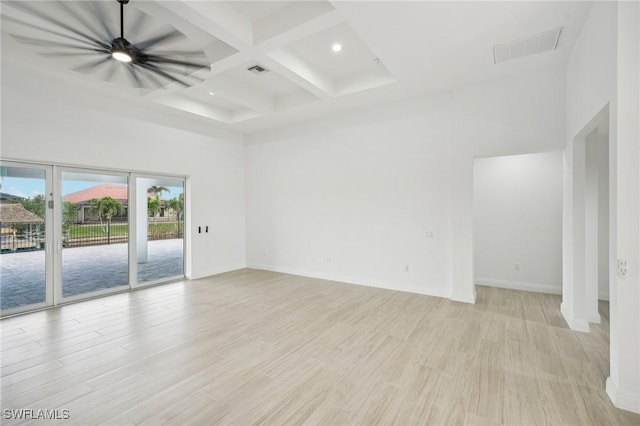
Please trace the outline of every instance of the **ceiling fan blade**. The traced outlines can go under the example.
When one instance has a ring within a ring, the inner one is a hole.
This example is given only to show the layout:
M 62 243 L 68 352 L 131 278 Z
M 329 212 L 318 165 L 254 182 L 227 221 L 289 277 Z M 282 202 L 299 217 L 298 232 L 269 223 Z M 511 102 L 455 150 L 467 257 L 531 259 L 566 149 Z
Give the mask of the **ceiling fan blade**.
M 104 80 L 110 81 L 112 80 L 116 70 L 118 69 L 119 63 L 118 61 L 111 61 L 109 65 L 109 68 L 107 72 L 104 77 Z
M 90 22 L 83 16 L 73 7 L 69 7 L 67 3 L 60 1 L 59 0 L 56 4 L 75 20 L 81 24 L 98 40 L 103 38 L 105 34 L 100 34 L 96 29 L 94 25 Z M 73 5 L 77 5 L 82 4 L 82 2 L 74 2 Z
M 116 37 L 107 24 L 107 22 L 102 18 L 107 15 L 102 6 L 102 1 L 88 1 L 86 3 L 91 10 L 93 15 L 96 17 L 98 22 L 102 28 L 106 36 L 107 40 L 112 40 Z
M 141 63 L 138 65 L 152 72 L 153 72 L 162 77 L 172 82 L 176 82 L 185 87 L 190 87 L 191 85 L 180 79 L 172 75 L 166 71 L 155 65 L 146 63 Z
M 135 87 L 139 88 L 143 88 L 145 86 L 144 85 L 140 78 L 136 69 L 136 66 L 131 64 L 125 64 L 124 66 L 128 72 L 128 74 L 133 83 Z
M 179 38 L 183 38 L 184 36 L 182 33 L 176 30 L 172 30 L 166 33 L 155 37 L 148 40 L 137 43 L 135 43 L 135 47 L 140 50 L 144 50 L 159 44 Z
M 201 69 L 210 67 L 210 64 L 185 61 L 154 55 L 147 55 L 147 62 L 151 62 L 159 64 L 166 64 L 182 66 L 188 68 Z
M 163 83 L 156 77 L 155 73 L 143 67 L 139 67 L 141 72 L 155 87 L 160 89 L 165 87 L 167 85 Z
M 107 51 L 99 51 L 97 50 L 93 52 L 89 51 L 69 52 L 59 52 L 49 51 L 40 53 L 40 55 L 48 57 L 63 57 L 86 56 L 94 56 L 99 53 L 106 54 L 110 53 Z
M 134 8 L 129 10 L 132 11 L 137 15 L 135 19 L 127 25 L 125 22 L 125 26 L 129 31 L 133 31 L 136 34 L 144 34 L 144 29 L 146 26 L 148 15 L 141 11 Z
M 194 58 L 198 57 L 206 60 L 208 59 L 202 50 L 194 50 L 190 51 L 176 50 L 154 50 L 153 53 L 146 54 L 151 56 L 172 57 L 178 56 Z
M 99 60 L 84 64 L 77 67 L 73 68 L 73 71 L 75 71 L 83 73 L 92 71 L 104 64 L 112 60 L 111 56 L 109 55 L 108 55 Z
M 64 43 L 47 40 L 28 37 L 21 36 L 12 34 L 11 36 L 18 41 L 22 43 L 46 47 L 55 47 L 68 48 L 86 51 L 105 52 L 108 50 L 103 46 L 96 46 L 92 47 L 75 45 L 68 43 Z
M 24 21 L 8 16 L 3 16 L 3 18 L 14 23 L 27 27 L 39 30 L 47 33 L 52 34 L 71 40 L 81 43 L 91 45 L 98 44 L 88 40 L 60 32 L 54 31 L 50 29 Z M 106 42 L 102 44 L 106 46 Z
M 36 7 L 27 6 L 30 2 L 9 1 L 4 3 L 36 17 L 55 25 L 89 41 L 96 43 L 102 43 L 102 41 L 97 39 L 91 35 L 81 31 L 63 22 L 48 15 Z

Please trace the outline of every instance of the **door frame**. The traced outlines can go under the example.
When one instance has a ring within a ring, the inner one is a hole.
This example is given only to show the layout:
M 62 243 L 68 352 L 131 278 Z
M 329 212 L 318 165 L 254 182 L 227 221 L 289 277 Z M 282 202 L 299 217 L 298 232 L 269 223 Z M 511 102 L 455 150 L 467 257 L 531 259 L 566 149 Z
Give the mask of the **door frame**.
M 132 171 L 54 163 L 44 163 L 0 158 L 2 166 L 45 170 L 45 197 L 47 204 L 45 216 L 45 302 L 37 303 L 4 310 L 0 313 L 2 318 L 18 314 L 35 311 L 84 300 L 187 279 L 189 228 L 188 190 L 189 176 L 183 175 Z M 128 187 L 128 206 L 127 210 L 129 239 L 128 244 L 128 284 L 63 298 L 62 275 L 62 171 L 92 174 L 103 174 L 127 177 Z M 184 197 L 183 226 L 183 275 L 141 283 L 137 283 L 137 228 L 135 196 L 136 197 L 137 178 L 158 179 L 173 179 L 182 181 Z M 53 208 L 49 207 L 49 201 L 53 201 Z

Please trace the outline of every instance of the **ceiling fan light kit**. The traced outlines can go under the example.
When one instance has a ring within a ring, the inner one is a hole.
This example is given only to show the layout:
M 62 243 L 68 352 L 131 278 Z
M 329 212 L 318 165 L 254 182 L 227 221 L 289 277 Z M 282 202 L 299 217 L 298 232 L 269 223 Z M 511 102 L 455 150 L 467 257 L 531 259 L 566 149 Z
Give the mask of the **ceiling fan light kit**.
M 111 50 L 111 54 L 113 58 L 121 62 L 128 63 L 132 61 L 133 57 L 130 51 L 130 44 L 125 40 L 127 39 L 119 38 L 112 42 Z

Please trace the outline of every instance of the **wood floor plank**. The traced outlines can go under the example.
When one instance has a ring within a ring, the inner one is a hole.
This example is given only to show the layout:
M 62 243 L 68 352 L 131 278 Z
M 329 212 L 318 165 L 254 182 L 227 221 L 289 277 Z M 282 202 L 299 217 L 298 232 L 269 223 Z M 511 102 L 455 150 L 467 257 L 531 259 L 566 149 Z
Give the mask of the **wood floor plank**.
M 2 320 L 2 407 L 10 409 L 69 409 L 71 417 L 65 424 L 222 424 L 229 425 L 270 424 L 342 425 L 346 424 L 433 425 L 640 424 L 640 416 L 614 408 L 603 389 L 609 366 L 608 304 L 600 303 L 602 321 L 587 334 L 570 331 L 559 312 L 560 297 L 478 286 L 475 306 L 438 298 L 263 271 L 244 269 L 216 276 L 135 291 Z M 20 423 L 3 418 L 3 425 Z

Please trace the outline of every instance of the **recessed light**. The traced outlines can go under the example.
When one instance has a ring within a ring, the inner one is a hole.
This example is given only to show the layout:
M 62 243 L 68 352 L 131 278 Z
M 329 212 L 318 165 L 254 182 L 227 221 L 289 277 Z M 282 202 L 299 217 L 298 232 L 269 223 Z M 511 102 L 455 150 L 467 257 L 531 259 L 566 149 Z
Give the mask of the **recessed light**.
M 338 53 L 336 52 L 340 52 L 342 49 L 342 45 L 338 43 L 334 43 L 332 47 L 332 51 Z
M 215 93 L 210 91 L 209 94 L 210 96 L 214 96 L 215 94 Z

